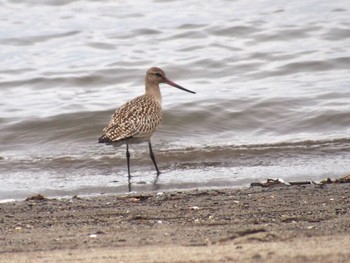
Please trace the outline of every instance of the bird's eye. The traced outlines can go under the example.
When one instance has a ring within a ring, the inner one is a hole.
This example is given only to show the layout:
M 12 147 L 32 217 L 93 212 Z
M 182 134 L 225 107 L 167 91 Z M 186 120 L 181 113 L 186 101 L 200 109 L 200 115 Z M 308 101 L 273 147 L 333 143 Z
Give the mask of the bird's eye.
M 161 77 L 163 76 L 159 73 L 155 73 L 155 74 L 157 77 Z

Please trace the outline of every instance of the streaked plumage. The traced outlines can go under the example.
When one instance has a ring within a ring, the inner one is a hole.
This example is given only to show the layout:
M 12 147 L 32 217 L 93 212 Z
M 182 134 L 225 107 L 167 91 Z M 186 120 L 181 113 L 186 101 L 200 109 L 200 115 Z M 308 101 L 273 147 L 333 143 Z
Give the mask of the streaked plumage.
M 146 72 L 145 82 L 146 90 L 144 95 L 137 97 L 118 108 L 112 116 L 108 125 L 103 129 L 103 133 L 97 142 L 102 143 L 111 144 L 115 146 L 119 146 L 123 144 L 127 144 L 127 152 L 126 152 L 128 168 L 128 174 L 130 180 L 130 168 L 129 161 L 130 155 L 128 149 L 129 144 L 145 142 L 149 143 L 150 156 L 159 175 L 160 173 L 155 160 L 153 153 L 150 138 L 159 126 L 162 120 L 161 94 L 159 88 L 159 83 L 165 83 L 188 92 L 195 93 L 180 86 L 166 78 L 164 71 L 159 68 L 153 67 Z
M 150 140 L 149 139 L 160 124 L 162 120 L 162 110 L 161 106 L 152 96 L 145 94 L 134 99 L 126 103 L 116 110 L 114 114 L 113 114 L 109 123 L 103 130 L 103 134 L 99 140 L 99 142 L 104 142 L 109 144 L 120 145 L 124 143 L 137 143 Z

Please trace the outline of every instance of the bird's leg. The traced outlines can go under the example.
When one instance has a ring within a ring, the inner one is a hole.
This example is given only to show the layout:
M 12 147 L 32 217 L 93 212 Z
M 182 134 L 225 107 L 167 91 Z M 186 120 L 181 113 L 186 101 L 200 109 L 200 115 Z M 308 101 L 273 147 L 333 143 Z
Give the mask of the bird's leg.
M 128 180 L 128 191 L 131 192 L 132 191 L 130 177 Z
M 160 172 L 157 166 L 156 162 L 152 148 L 151 143 L 151 141 L 148 141 L 149 144 L 150 156 L 152 160 L 157 172 L 157 177 L 160 173 Z
M 127 161 L 128 175 L 128 176 L 129 181 L 131 177 L 130 172 L 130 156 L 128 144 L 126 144 L 126 153 Z

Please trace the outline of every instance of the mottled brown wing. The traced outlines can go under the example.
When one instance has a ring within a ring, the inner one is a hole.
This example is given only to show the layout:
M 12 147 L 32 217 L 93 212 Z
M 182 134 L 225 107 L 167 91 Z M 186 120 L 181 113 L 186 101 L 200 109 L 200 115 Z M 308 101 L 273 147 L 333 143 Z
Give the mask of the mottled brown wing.
M 142 137 L 150 133 L 154 132 L 161 122 L 162 118 L 162 114 L 161 107 L 157 101 L 150 97 L 144 95 L 136 98 L 130 101 L 118 108 L 112 116 L 110 121 L 108 125 L 103 129 L 103 133 L 102 137 L 107 138 L 109 142 L 114 142 L 128 138 L 133 137 Z

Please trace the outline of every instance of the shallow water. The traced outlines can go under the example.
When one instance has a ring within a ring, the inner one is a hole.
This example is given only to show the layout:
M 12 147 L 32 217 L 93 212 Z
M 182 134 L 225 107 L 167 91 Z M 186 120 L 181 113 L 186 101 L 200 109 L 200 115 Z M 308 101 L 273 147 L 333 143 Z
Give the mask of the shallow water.
M 196 95 L 183 92 L 162 84 L 164 123 L 153 138 L 153 147 L 162 173 L 157 181 L 146 145 L 132 145 L 132 173 L 131 190 L 158 190 L 201 187 L 240 186 L 255 180 L 270 177 L 311 180 L 347 174 L 350 170 L 350 8 L 347 1 L 235 1 L 221 0 L 211 4 L 200 1 L 142 1 L 75 1 L 5 1 L 0 1 L 0 99 L 0 199 L 19 198 L 38 192 L 53 196 L 76 194 L 92 194 L 128 191 L 125 155 L 125 147 L 115 148 L 97 144 L 97 139 L 116 107 L 128 100 L 144 92 L 143 83 L 145 71 L 152 66 L 162 67 L 170 79 L 187 88 L 196 91 Z

